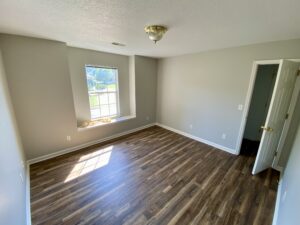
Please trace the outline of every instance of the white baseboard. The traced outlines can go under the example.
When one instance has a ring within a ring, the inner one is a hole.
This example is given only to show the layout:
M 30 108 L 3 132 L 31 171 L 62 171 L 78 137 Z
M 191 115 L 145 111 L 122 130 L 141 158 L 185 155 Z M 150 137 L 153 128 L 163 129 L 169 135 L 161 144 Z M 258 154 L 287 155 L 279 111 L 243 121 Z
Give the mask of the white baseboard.
M 280 178 L 277 191 L 276 200 L 274 213 L 273 218 L 272 225 L 277 225 L 278 216 L 280 203 L 281 199 L 282 181 L 282 171 L 280 174 Z
M 166 129 L 174 132 L 187 137 L 195 140 L 206 144 L 216 148 L 230 153 L 233 154 L 237 155 L 237 153 L 235 149 L 232 149 L 215 143 L 198 137 L 187 133 L 176 129 L 165 125 L 160 123 L 156 123 L 156 125 Z
M 278 165 L 274 167 L 272 167 L 272 168 L 280 172 L 281 174 L 283 171 L 283 167 Z
M 49 154 L 32 159 L 28 160 L 27 162 L 29 165 L 46 160 L 52 158 L 69 153 L 75 151 L 91 146 L 97 144 L 114 139 L 125 135 L 139 131 L 153 126 L 157 124 L 154 123 L 143 126 L 120 133 L 104 138 L 97 140 L 89 142 L 76 146 L 72 147 L 57 151 L 57 152 Z
M 26 180 L 25 178 L 26 185 L 25 190 L 26 188 L 25 192 L 26 196 L 25 195 L 26 207 L 26 223 L 27 225 L 31 225 L 32 224 L 31 221 L 31 212 L 30 195 L 30 167 L 28 163 L 27 162 L 26 169 Z

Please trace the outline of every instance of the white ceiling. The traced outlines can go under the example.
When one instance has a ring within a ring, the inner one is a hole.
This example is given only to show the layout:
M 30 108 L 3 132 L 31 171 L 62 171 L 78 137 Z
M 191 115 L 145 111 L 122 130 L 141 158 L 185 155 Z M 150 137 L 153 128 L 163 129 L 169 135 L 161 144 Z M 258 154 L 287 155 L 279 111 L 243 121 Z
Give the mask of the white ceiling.
M 79 47 L 130 55 L 134 54 L 157 57 L 163 57 L 203 51 L 270 41 L 300 38 L 300 0 L 0 0 L 0 32 L 57 40 L 65 42 L 69 45 Z M 150 41 L 144 32 L 144 25 L 161 24 L 168 26 L 169 30 L 162 39 L 156 45 Z M 126 44 L 126 47 L 114 46 L 110 42 L 118 42 Z

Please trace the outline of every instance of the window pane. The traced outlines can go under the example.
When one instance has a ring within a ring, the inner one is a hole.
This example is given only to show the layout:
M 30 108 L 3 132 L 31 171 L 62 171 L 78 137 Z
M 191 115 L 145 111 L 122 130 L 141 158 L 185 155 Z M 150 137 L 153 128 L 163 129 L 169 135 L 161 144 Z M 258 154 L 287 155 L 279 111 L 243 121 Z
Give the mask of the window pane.
M 116 93 L 109 93 L 109 104 L 116 103 Z
M 91 109 L 91 117 L 92 119 L 100 117 L 100 109 L 99 108 L 97 109 Z
M 86 73 L 87 79 L 88 91 L 94 91 L 95 89 L 95 80 L 93 74 L 94 71 L 93 68 L 89 67 L 86 67 Z
M 89 91 L 93 91 L 97 90 L 98 91 L 102 91 L 107 88 L 111 90 L 116 90 L 116 82 L 117 70 L 112 68 L 102 68 L 98 67 L 86 66 L 86 72 L 88 83 L 88 87 Z
M 107 86 L 109 92 L 110 91 L 116 91 L 116 83 L 112 83 Z
M 106 68 L 94 66 L 86 66 L 85 68 L 87 79 L 87 83 L 89 94 L 89 98 L 91 114 L 92 119 L 103 117 L 107 117 L 111 115 L 118 115 L 117 100 L 118 89 L 117 80 L 118 73 L 117 69 L 111 68 Z M 113 93 L 107 93 L 111 91 Z
M 106 93 L 102 93 L 104 94 L 100 94 L 100 105 L 107 104 L 108 104 L 108 94 Z
M 108 105 L 101 105 L 101 117 L 109 116 L 109 109 Z
M 93 108 L 100 106 L 99 105 L 99 99 L 98 95 L 89 95 L 90 107 Z
M 116 115 L 117 113 L 117 109 L 116 104 L 111 104 L 110 106 L 109 104 L 110 114 L 111 115 Z
M 107 85 L 99 83 L 97 83 L 96 86 L 96 91 L 103 92 L 107 92 L 108 88 L 107 90 Z

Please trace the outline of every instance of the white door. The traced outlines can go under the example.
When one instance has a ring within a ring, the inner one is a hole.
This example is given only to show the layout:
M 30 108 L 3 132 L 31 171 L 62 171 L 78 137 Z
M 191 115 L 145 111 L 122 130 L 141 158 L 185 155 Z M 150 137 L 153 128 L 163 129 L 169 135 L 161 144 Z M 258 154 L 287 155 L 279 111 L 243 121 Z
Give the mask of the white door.
M 263 127 L 263 132 L 255 163 L 253 169 L 252 173 L 256 174 L 270 167 L 271 167 L 274 157 L 279 141 L 282 131 L 285 119 L 286 114 L 288 110 L 290 103 L 292 94 L 294 87 L 298 69 L 300 63 L 287 60 L 281 60 L 280 63 L 274 88 L 270 105 L 265 123 Z
M 290 105 L 288 111 L 288 116 L 285 121 L 284 124 L 282 132 L 277 149 L 277 153 L 272 164 L 273 169 L 274 168 L 278 167 L 278 165 L 280 157 L 282 151 L 284 151 L 286 143 L 286 139 L 288 136 L 289 129 L 291 128 L 291 124 L 294 113 L 297 113 L 295 110 L 298 98 L 299 95 L 300 97 L 300 77 L 298 76 L 295 82 L 295 85 L 291 99 Z

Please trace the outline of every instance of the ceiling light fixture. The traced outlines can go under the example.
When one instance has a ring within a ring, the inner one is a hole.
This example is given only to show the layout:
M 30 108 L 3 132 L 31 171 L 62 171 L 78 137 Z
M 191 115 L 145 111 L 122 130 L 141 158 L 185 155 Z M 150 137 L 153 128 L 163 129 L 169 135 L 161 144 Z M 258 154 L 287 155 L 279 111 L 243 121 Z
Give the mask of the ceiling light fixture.
M 159 25 L 149 25 L 151 26 L 146 26 L 144 30 L 145 30 L 145 32 L 149 35 L 149 39 L 155 42 L 155 43 L 161 39 L 162 37 L 166 32 L 168 30 L 167 27 Z

